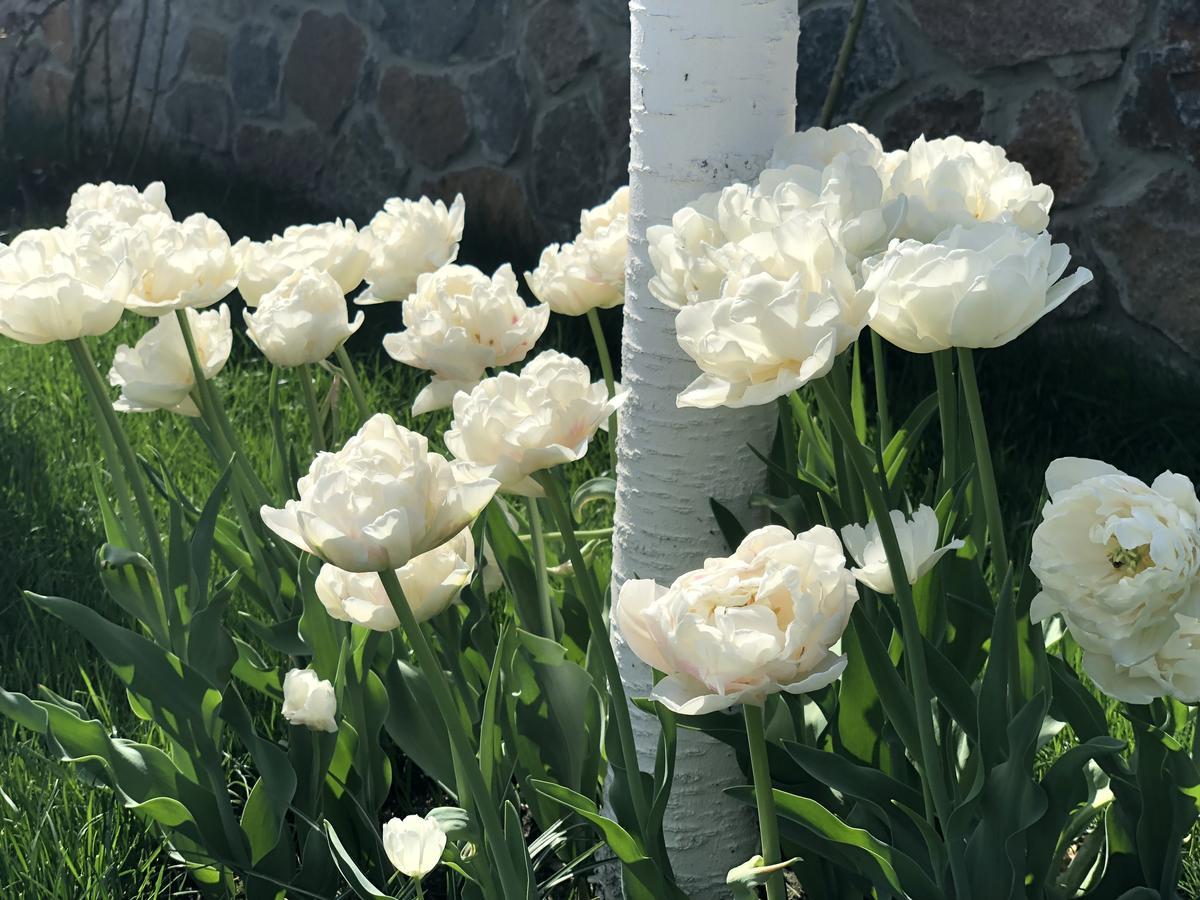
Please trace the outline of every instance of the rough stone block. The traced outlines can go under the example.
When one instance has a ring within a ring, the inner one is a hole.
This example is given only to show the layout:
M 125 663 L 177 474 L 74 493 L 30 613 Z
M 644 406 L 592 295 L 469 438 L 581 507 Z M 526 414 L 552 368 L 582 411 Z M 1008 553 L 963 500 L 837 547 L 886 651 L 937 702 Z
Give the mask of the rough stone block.
M 367 45 L 366 37 L 356 23 L 344 14 L 329 15 L 310 9 L 301 17 L 299 28 L 288 52 L 283 85 L 285 97 L 294 104 L 322 131 L 330 131 L 349 106 L 359 80 Z

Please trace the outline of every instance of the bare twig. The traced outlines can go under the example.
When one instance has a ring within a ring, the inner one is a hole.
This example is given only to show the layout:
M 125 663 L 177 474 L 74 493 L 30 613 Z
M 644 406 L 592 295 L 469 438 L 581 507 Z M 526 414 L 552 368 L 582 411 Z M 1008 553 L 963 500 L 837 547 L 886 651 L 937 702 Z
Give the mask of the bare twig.
M 118 150 L 122 143 L 130 118 L 147 28 L 150 9 L 150 0 L 143 0 L 138 32 L 133 52 L 129 81 L 120 122 L 110 146 L 107 163 L 110 167 Z M 161 46 L 159 65 L 161 70 Z
M 9 65 L 4 85 L 2 103 L 0 107 L 0 134 L 6 133 L 11 106 L 13 85 L 18 67 L 26 45 L 33 33 L 53 10 L 62 4 L 65 0 L 51 0 L 41 11 L 32 15 L 17 37 L 16 47 Z M 2 141 L 4 158 L 11 160 L 11 141 Z
M 819 125 L 824 128 L 828 128 L 832 121 L 858 35 L 865 17 L 866 0 L 855 0 L 855 2 L 843 41 L 839 51 L 825 100 L 820 114 Z
M 157 63 L 154 72 L 153 83 L 150 103 L 142 133 L 137 150 L 132 159 L 129 168 L 129 176 L 133 175 L 145 149 L 149 136 L 153 119 L 160 93 L 160 86 L 163 69 L 167 37 L 169 32 L 172 0 L 166 0 L 163 4 L 163 23 L 160 35 Z

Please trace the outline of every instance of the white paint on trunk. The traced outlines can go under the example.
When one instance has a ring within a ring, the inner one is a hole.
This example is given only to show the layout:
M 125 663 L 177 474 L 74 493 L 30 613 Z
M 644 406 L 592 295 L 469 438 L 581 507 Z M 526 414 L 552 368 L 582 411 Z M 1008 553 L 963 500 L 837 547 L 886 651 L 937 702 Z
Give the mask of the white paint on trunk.
M 646 286 L 653 275 L 645 237 L 647 227 L 668 223 L 674 212 L 703 193 L 757 175 L 778 139 L 794 130 L 798 14 L 796 0 L 631 0 L 631 201 L 629 254 L 622 354 L 622 384 L 631 394 L 620 412 L 618 482 L 614 544 L 614 592 L 626 578 L 653 578 L 662 584 L 728 550 L 711 515 L 709 497 L 715 497 L 748 521 L 747 497 L 762 486 L 764 468 L 745 447 L 748 443 L 765 450 L 774 434 L 775 406 L 738 410 L 680 410 L 675 397 L 699 372 L 674 339 L 674 312 L 654 299 Z M 672 803 L 666 821 L 666 838 L 680 886 L 697 899 L 726 897 L 725 873 L 757 852 L 757 835 L 753 811 L 724 797 L 723 788 L 746 781 L 727 747 L 693 732 L 681 731 Z M 647 696 L 651 687 L 648 669 L 616 638 L 618 658 L 630 697 Z M 635 710 L 634 725 L 644 770 L 650 770 L 657 739 L 657 721 Z

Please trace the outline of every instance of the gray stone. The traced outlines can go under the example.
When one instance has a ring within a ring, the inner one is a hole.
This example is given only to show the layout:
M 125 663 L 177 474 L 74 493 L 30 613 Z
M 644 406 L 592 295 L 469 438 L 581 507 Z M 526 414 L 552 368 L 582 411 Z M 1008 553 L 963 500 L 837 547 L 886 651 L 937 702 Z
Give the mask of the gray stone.
M 239 129 L 234 142 L 235 159 L 240 169 L 240 173 L 268 186 L 299 194 L 311 189 L 324 161 L 322 157 L 323 142 L 320 134 L 311 125 L 295 131 L 246 124 Z
M 41 21 L 41 27 L 43 38 L 52 58 L 62 65 L 71 65 L 74 48 L 73 24 L 70 4 L 64 2 L 53 8 Z
M 34 111 L 41 117 L 47 120 L 52 120 L 55 114 L 66 107 L 72 87 L 72 78 L 46 66 L 40 66 L 34 70 L 29 80 L 30 97 Z
M 1097 158 L 1084 128 L 1076 98 L 1071 92 L 1052 88 L 1037 90 L 1025 100 L 1018 114 L 1015 127 L 1007 145 L 1009 157 L 1026 165 L 1035 181 L 1047 183 L 1054 189 L 1056 202 L 1070 205 L 1083 198 L 1099 168 Z
M 279 103 L 279 86 L 281 55 L 276 34 L 263 26 L 255 24 L 245 24 L 237 31 L 232 54 L 229 59 L 229 77 L 235 103 L 239 111 L 249 114 L 263 114 L 277 111 Z
M 528 121 L 529 113 L 528 93 L 516 57 L 508 57 L 489 65 L 473 74 L 469 80 L 467 93 L 472 111 L 472 117 L 483 153 L 489 160 L 503 164 L 513 157 Z
M 504 170 L 488 167 L 475 167 L 464 170 L 450 172 L 417 187 L 421 193 L 443 198 L 448 202 L 458 193 L 463 194 L 471 224 L 465 231 L 461 258 L 469 259 L 488 271 L 505 262 L 512 263 L 516 271 L 521 272 L 535 263 L 543 242 L 542 235 L 529 208 L 525 190 L 519 178 Z
M 440 63 L 459 58 L 483 59 L 499 48 L 507 24 L 508 0 L 407 0 L 385 3 L 381 34 L 395 53 L 419 60 Z
M 1104 52 L 1085 53 L 1047 59 L 1047 64 L 1058 79 L 1070 88 L 1079 88 L 1092 83 L 1105 80 L 1115 75 L 1121 68 L 1123 57 L 1121 51 L 1102 51 Z
M 331 131 L 340 117 L 346 112 L 355 93 L 366 52 L 366 37 L 353 20 L 343 14 L 327 15 L 310 9 L 303 16 L 287 56 L 283 81 L 284 96 L 294 104 L 322 131 Z
M 1092 227 L 1093 240 L 1119 294 L 1121 304 L 1133 318 L 1159 330 L 1193 357 L 1200 357 L 1200 255 L 1195 251 L 1200 244 L 1200 222 L 1195 211 L 1200 208 L 1200 190 L 1192 177 L 1180 170 L 1160 173 L 1128 197 L 1098 209 Z
M 169 88 L 179 79 L 186 55 L 187 27 L 175 10 L 168 14 L 165 3 L 151 2 L 146 20 L 142 54 L 136 77 L 137 87 L 145 91 L 153 91 L 156 84 L 161 92 Z M 114 17 L 112 25 L 116 45 L 134 48 L 141 26 L 141 4 L 128 4 L 128 12 L 120 17 Z
M 230 99 L 224 90 L 210 83 L 192 82 L 181 82 L 166 99 L 165 110 L 168 122 L 174 134 L 184 141 L 210 151 L 221 152 L 228 148 L 231 111 Z
M 606 134 L 610 158 L 610 175 L 619 182 L 627 181 L 630 150 L 630 76 L 627 59 L 620 64 L 608 67 L 600 73 L 601 120 Z
M 602 124 L 583 97 L 577 97 L 548 110 L 539 122 L 534 134 L 532 182 L 538 212 L 545 218 L 553 220 L 560 226 L 578 222 L 579 211 L 603 200 L 606 183 L 605 133 Z M 554 233 L 569 236 L 561 226 Z
M 199 26 L 192 29 L 187 40 L 185 67 L 190 73 L 202 76 L 221 78 L 226 75 L 229 49 L 228 40 L 223 33 L 206 27 Z M 237 83 L 235 78 L 233 85 L 236 99 Z
M 918 24 L 938 48 L 947 52 L 968 69 L 978 69 L 1015 65 L 1033 60 L 1073 53 L 1123 48 L 1132 41 L 1144 12 L 1146 0 L 910 0 L 913 13 Z
M 526 30 L 525 43 L 539 70 L 546 88 L 554 94 L 572 82 L 596 55 L 596 48 L 589 30 L 576 0 L 548 0 L 533 15 Z
M 917 138 L 923 135 L 931 139 L 955 135 L 972 140 L 980 140 L 986 138 L 983 125 L 986 103 L 984 92 L 977 88 L 958 90 L 945 85 L 936 85 L 910 98 L 887 114 L 879 133 L 886 149 L 906 148 Z
M 1123 139 L 1132 146 L 1148 149 L 1167 149 L 1182 153 L 1194 162 L 1200 162 L 1200 5 L 1192 0 L 1166 0 L 1153 41 L 1135 54 L 1131 65 L 1132 77 L 1119 103 L 1116 115 L 1118 131 Z
M 466 146 L 471 136 L 462 92 L 449 80 L 440 76 L 418 74 L 401 65 L 393 65 L 383 73 L 376 102 L 381 117 L 396 141 L 406 147 L 414 159 L 432 168 L 440 168 Z
M 817 124 L 850 15 L 850 5 L 822 7 L 804 13 L 800 20 L 801 39 L 797 73 L 797 128 L 805 128 Z M 864 103 L 896 86 L 900 73 L 900 59 L 888 27 L 881 17 L 876 0 L 870 0 L 841 90 L 834 117 L 835 122 L 846 121 Z
M 374 118 L 364 115 L 351 119 L 330 152 L 330 161 L 322 170 L 317 189 L 318 196 L 328 207 L 354 219 L 360 226 L 365 225 L 388 197 L 403 194 L 408 165 L 392 151 Z

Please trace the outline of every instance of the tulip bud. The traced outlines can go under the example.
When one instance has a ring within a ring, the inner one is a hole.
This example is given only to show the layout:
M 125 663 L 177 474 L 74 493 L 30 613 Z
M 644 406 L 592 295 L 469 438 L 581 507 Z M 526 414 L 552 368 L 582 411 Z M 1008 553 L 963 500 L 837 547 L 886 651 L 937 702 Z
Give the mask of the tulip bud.
M 285 676 L 283 686 L 284 701 L 281 713 L 291 725 L 307 727 L 315 731 L 334 732 L 338 729 L 336 719 L 336 694 L 331 682 L 321 679 L 313 669 L 292 669 Z

